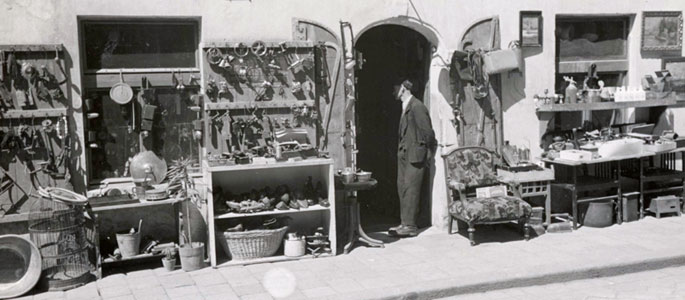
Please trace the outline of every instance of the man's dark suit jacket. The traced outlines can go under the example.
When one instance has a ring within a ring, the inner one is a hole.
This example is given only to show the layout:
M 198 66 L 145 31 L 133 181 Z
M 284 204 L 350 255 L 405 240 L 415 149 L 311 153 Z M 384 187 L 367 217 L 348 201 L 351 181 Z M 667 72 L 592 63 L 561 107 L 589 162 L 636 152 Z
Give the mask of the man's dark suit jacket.
M 398 155 L 401 155 L 402 150 L 406 150 L 407 154 L 407 159 L 410 163 L 415 164 L 424 163 L 428 158 L 429 149 L 432 150 L 435 144 L 435 135 L 433 131 L 428 110 L 425 105 L 414 97 L 409 100 L 407 108 L 403 113 L 400 120 L 399 135 Z

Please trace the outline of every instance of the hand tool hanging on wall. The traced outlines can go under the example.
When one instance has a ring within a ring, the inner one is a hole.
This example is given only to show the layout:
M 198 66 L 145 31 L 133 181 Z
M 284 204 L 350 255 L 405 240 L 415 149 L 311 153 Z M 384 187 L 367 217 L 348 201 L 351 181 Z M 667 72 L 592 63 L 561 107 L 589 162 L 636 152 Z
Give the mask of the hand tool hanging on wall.
M 488 95 L 489 89 L 489 78 L 487 73 L 483 69 L 483 51 L 479 49 L 480 50 L 470 51 L 468 53 L 468 63 L 473 79 L 474 86 L 472 87 L 473 91 L 473 95 L 475 99 L 479 100 L 484 98 Z
M 34 66 L 30 63 L 24 62 L 21 68 L 21 74 L 24 79 L 27 83 L 28 89 L 28 95 L 23 91 L 17 89 L 17 94 L 21 94 L 21 96 L 17 95 L 17 96 L 21 97 L 23 101 L 20 101 L 21 106 L 27 106 L 31 107 L 35 106 L 35 98 L 39 97 L 38 92 L 36 88 L 38 75 L 36 70 Z
M 58 86 L 59 85 L 65 84 L 68 80 L 68 76 L 65 70 L 61 64 L 61 60 L 59 57 L 59 51 L 57 47 L 55 47 L 55 56 L 53 60 L 59 69 L 64 78 L 63 80 L 58 82 Z
M 5 79 L 6 67 L 5 51 L 4 50 L 0 50 L 0 84 L 4 84 Z

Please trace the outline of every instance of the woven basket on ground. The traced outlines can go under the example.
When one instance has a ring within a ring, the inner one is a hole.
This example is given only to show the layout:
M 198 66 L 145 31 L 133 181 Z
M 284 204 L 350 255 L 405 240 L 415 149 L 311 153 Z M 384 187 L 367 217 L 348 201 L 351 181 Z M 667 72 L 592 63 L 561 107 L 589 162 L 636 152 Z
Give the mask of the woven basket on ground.
M 279 248 L 283 240 L 283 238 L 287 230 L 287 226 L 277 229 L 254 230 L 239 232 L 224 232 L 224 237 L 226 240 L 227 246 L 233 260 L 241 260 L 265 257 L 274 255 Z

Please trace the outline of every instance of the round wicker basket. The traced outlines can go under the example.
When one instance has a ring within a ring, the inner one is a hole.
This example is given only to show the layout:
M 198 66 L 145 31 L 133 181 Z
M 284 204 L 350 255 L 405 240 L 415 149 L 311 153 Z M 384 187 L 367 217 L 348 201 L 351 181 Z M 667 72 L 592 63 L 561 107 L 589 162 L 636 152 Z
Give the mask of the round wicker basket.
M 224 232 L 224 236 L 231 256 L 233 260 L 244 260 L 265 257 L 274 255 L 276 253 L 280 246 L 288 227 L 285 226 L 278 229 L 255 230 L 239 232 Z

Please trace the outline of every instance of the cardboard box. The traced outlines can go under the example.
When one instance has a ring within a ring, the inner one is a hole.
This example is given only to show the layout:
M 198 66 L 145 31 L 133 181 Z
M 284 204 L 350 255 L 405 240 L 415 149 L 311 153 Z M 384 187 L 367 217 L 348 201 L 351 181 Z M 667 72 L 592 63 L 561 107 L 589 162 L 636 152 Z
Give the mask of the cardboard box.
M 493 197 L 506 196 L 507 194 L 507 187 L 504 185 L 497 185 L 499 186 L 494 186 L 478 188 L 476 190 L 476 194 L 477 198 L 488 198 Z

